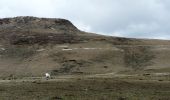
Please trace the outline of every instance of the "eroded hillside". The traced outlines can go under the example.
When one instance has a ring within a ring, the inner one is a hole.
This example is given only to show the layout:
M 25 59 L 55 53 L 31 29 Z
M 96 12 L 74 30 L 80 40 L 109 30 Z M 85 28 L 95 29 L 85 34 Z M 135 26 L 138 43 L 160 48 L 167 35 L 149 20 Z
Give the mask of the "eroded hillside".
M 21 76 L 42 76 L 45 72 L 49 72 L 53 75 L 64 74 L 91 74 L 119 72 L 133 70 L 145 70 L 149 69 L 153 70 L 162 69 L 168 69 L 170 65 L 169 63 L 170 55 L 169 56 L 170 50 L 170 41 L 156 40 L 134 39 L 114 37 L 105 36 L 96 34 L 83 32 L 76 28 L 70 21 L 63 19 L 47 18 L 25 17 L 17 17 L 13 18 L 8 18 L 0 19 L 0 77 Z

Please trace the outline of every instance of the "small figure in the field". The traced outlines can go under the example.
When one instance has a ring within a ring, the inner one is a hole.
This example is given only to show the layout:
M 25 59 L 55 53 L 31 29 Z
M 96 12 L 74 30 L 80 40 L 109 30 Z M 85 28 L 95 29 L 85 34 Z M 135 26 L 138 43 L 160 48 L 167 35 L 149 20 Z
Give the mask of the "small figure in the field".
M 51 78 L 50 74 L 49 73 L 45 73 L 45 76 L 47 80 Z

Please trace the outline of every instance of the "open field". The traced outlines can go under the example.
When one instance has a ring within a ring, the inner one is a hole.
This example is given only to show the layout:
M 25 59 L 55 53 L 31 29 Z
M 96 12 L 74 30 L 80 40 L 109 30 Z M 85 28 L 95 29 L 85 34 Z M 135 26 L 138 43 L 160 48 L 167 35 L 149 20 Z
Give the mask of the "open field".
M 93 76 L 87 75 L 74 75 L 66 75 L 55 77 L 52 78 L 54 79 L 46 80 L 44 79 L 39 77 L 35 78 L 26 78 L 14 80 L 1 80 L 0 83 L 0 99 L 3 100 L 170 100 L 170 76 L 158 76 L 152 75 L 148 76 L 134 75 L 121 75 L 105 74 L 107 75 L 101 74 L 102 75 L 97 74 L 99 75 L 91 75 Z M 162 77 L 167 77 L 167 79 L 162 79 Z

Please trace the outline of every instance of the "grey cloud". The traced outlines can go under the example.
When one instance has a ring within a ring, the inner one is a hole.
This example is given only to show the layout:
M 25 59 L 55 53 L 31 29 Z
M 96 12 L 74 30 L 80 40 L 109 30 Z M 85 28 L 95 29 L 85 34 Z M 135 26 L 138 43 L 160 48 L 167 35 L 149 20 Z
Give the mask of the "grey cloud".
M 79 28 L 85 31 L 87 31 L 99 33 L 109 35 L 123 36 L 127 37 L 148 38 L 153 38 L 170 39 L 170 29 L 169 31 L 170 23 L 168 22 L 170 19 L 170 1 L 168 0 L 11 0 L 1 0 L 0 3 L 0 17 L 24 16 L 50 17 L 54 17 L 65 18 L 70 20 Z

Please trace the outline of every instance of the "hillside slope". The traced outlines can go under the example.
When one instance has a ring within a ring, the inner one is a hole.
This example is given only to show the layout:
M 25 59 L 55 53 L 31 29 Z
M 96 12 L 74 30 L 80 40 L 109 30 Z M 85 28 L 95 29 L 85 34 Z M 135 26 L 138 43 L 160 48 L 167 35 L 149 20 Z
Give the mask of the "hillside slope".
M 70 21 L 64 19 L 46 18 L 40 18 L 32 17 L 26 16 L 28 17 L 22 17 L 8 18 L 0 19 L 0 77 L 10 77 L 14 75 L 22 77 L 29 76 L 42 76 L 45 72 L 49 72 L 53 75 L 64 74 L 89 74 L 108 73 L 125 71 L 130 70 L 145 70 L 149 69 L 155 70 L 159 69 L 167 71 L 170 69 L 170 54 L 170 41 L 156 40 L 135 39 L 114 37 L 105 36 L 81 31 L 74 26 Z

